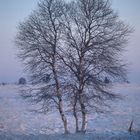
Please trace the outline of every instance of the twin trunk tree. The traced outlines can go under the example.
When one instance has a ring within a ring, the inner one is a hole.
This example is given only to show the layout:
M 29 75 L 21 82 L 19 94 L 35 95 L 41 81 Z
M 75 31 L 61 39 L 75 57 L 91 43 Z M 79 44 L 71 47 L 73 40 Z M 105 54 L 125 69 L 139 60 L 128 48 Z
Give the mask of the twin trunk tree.
M 47 75 L 50 75 L 50 80 L 46 83 L 31 89 L 23 95 L 32 101 L 41 105 L 41 110 L 45 112 L 50 110 L 53 107 L 57 108 L 59 112 L 64 125 L 65 133 L 68 133 L 68 123 L 66 114 L 67 106 L 69 105 L 64 106 L 64 103 L 68 102 L 71 107 L 76 124 L 76 132 L 81 132 L 85 133 L 87 129 L 88 115 L 91 111 L 102 112 L 107 103 L 106 101 L 115 99 L 117 96 L 110 91 L 109 88 L 110 84 L 103 83 L 106 76 L 113 81 L 115 79 L 122 80 L 126 80 L 126 71 L 121 59 L 121 52 L 123 51 L 125 43 L 127 42 L 126 38 L 132 30 L 128 26 L 118 19 L 118 15 L 111 9 L 109 1 L 105 0 L 79 0 L 71 1 L 67 3 L 61 0 L 43 0 L 38 4 L 38 8 L 31 14 L 27 20 L 19 25 L 19 31 L 16 38 L 16 42 L 19 49 L 19 56 L 25 63 L 27 69 L 31 74 L 31 81 L 36 84 Z M 82 113 L 82 124 L 81 129 L 79 129 L 79 113 Z

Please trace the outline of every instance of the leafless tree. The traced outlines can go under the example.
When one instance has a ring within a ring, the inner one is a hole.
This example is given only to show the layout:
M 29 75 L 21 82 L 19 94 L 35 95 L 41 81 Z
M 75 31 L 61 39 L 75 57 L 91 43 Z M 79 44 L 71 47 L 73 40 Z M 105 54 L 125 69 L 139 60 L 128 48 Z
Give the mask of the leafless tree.
M 60 21 L 61 17 L 63 14 L 61 9 L 63 8 L 63 2 L 59 0 L 43 0 L 45 1 L 41 1 L 38 5 L 38 8 L 34 11 L 32 13 L 27 20 L 19 25 L 19 31 L 16 38 L 16 42 L 19 48 L 20 52 L 19 51 L 19 56 L 25 63 L 27 70 L 30 71 L 31 75 L 31 79 L 33 83 L 37 83 L 47 75 L 50 75 L 51 78 L 50 78 L 49 82 L 45 83 L 44 84 L 30 89 L 27 94 L 24 94 L 24 97 L 29 98 L 33 101 L 42 105 L 41 109 L 43 112 L 49 109 L 53 106 L 57 107 L 61 116 L 64 125 L 65 131 L 65 133 L 68 133 L 68 127 L 67 120 L 64 109 L 63 105 L 62 92 L 61 86 L 62 82 L 60 79 L 61 75 L 59 73 L 60 69 L 59 68 L 59 62 L 60 64 L 57 54 L 57 49 L 60 44 L 61 35 L 62 29 L 62 25 Z
M 19 56 L 25 63 L 27 69 L 31 74 L 31 79 L 33 83 L 37 83 L 48 75 L 50 77 L 49 81 L 40 85 L 38 84 L 28 90 L 28 94 L 24 94 L 24 97 L 32 100 L 33 102 L 38 103 L 42 106 L 41 110 L 45 111 L 55 107 L 59 110 L 65 130 L 65 133 L 68 133 L 68 125 L 64 107 L 63 101 L 69 105 L 73 112 L 73 115 L 75 119 L 76 132 L 86 132 L 88 119 L 88 114 L 91 111 L 102 112 L 105 108 L 109 106 L 108 101 L 116 99 L 118 96 L 110 91 L 111 85 L 104 82 L 105 77 L 108 77 L 111 81 L 115 80 L 124 81 L 126 80 L 126 72 L 125 65 L 121 59 L 121 55 L 127 42 L 127 37 L 132 31 L 129 26 L 120 21 L 117 14 L 112 10 L 108 0 L 76 0 L 68 2 L 67 3 L 61 0 L 43 0 L 38 4 L 38 8 L 32 13 L 26 21 L 20 24 L 19 31 L 17 35 L 16 42 L 19 47 Z M 82 113 L 82 127 L 79 129 L 79 113 Z
M 79 103 L 82 115 L 82 123 L 81 132 L 86 132 L 88 117 L 87 119 L 87 115 L 90 110 L 102 111 L 100 107 L 108 106 L 107 101 L 110 100 L 116 99 L 118 96 L 112 93 L 110 89 L 111 84 L 105 84 L 104 81 L 105 77 L 110 77 L 108 78 L 112 80 L 126 81 L 126 72 L 125 65 L 121 59 L 122 53 L 127 42 L 127 37 L 132 30 L 129 26 L 124 24 L 123 21 L 118 20 L 118 14 L 111 9 L 110 4 L 108 0 L 77 0 L 70 3 L 67 7 L 68 11 L 64 12 L 65 18 L 64 23 L 65 30 L 64 34 L 65 42 L 65 47 L 61 48 L 60 47 L 61 53 L 60 57 L 67 68 L 73 76 L 74 83 L 71 87 L 73 90 L 73 85 L 75 85 L 75 91 L 73 92 L 74 102 L 73 107 L 75 108 Z M 77 123 L 77 116 L 76 121 Z M 77 127 L 78 130 L 78 124 Z

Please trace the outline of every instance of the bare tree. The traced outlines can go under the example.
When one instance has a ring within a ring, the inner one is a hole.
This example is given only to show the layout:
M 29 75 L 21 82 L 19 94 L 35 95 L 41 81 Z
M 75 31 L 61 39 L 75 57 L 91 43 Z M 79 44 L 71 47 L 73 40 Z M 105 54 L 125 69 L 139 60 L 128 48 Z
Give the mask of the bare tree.
M 68 128 L 67 119 L 65 115 L 65 111 L 64 111 L 61 87 L 62 81 L 60 81 L 61 74 L 60 76 L 59 72 L 60 71 L 59 66 L 59 60 L 57 54 L 57 49 L 60 44 L 62 25 L 60 21 L 62 15 L 63 2 L 62 2 L 58 0 L 43 0 L 45 1 L 41 1 L 38 5 L 38 9 L 34 11 L 33 12 L 26 21 L 20 24 L 19 27 L 19 31 L 16 40 L 16 42 L 19 47 L 20 52 L 19 53 L 19 57 L 23 60 L 24 60 L 27 70 L 31 72 L 31 80 L 33 83 L 37 83 L 47 75 L 50 75 L 50 80 L 46 83 L 40 86 L 30 89 L 28 93 L 23 95 L 25 96 L 23 97 L 29 98 L 33 101 L 42 105 L 41 109 L 43 112 L 47 110 L 48 111 L 51 107 L 55 105 L 59 112 L 61 116 L 64 125 L 65 131 L 65 133 L 68 133 Z
M 70 3 L 68 7 L 69 11 L 65 12 L 65 20 L 64 24 L 65 30 L 64 34 L 65 38 L 65 47 L 61 48 L 61 53 L 60 57 L 66 66 L 73 76 L 75 88 L 74 101 L 73 107 L 75 108 L 77 105 L 77 101 L 80 105 L 82 116 L 82 123 L 81 132 L 86 132 L 88 118 L 88 114 L 90 110 L 102 111 L 101 108 L 105 109 L 104 106 L 108 106 L 107 101 L 110 100 L 116 99 L 118 96 L 112 93 L 110 89 L 111 84 L 105 84 L 104 81 L 105 77 L 109 77 L 112 81 L 116 79 L 120 81 L 126 81 L 126 72 L 125 65 L 121 59 L 121 55 L 127 42 L 127 37 L 132 31 L 129 26 L 124 24 L 123 22 L 118 19 L 118 15 L 111 9 L 110 4 L 108 0 L 77 0 Z M 71 87 L 73 90 L 73 83 Z M 77 123 L 77 116 L 76 121 Z
M 37 83 L 47 75 L 50 77 L 48 81 L 40 85 L 38 84 L 29 89 L 27 94 L 22 95 L 26 98 L 28 98 L 32 101 L 41 105 L 41 111 L 45 112 L 54 107 L 58 109 L 65 129 L 65 133 L 68 133 L 68 125 L 63 102 L 67 103 L 66 108 L 68 107 L 68 103 L 72 110 L 75 121 L 76 132 L 86 132 L 88 119 L 88 115 L 91 111 L 102 112 L 104 111 L 105 107 L 109 107 L 108 101 L 116 99 L 118 96 L 110 91 L 111 85 L 104 82 L 105 77 L 108 77 L 111 81 L 115 80 L 124 81 L 126 80 L 126 70 L 122 60 L 121 55 L 127 42 L 127 37 L 132 30 L 126 25 L 118 19 L 118 15 L 111 8 L 108 0 L 77 0 L 66 3 L 60 0 L 43 0 L 38 4 L 38 8 L 32 13 L 26 21 L 20 24 L 19 31 L 17 35 L 16 42 L 19 47 L 19 56 L 25 63 L 27 69 L 31 74 L 31 79 L 33 83 Z M 81 116 L 79 113 L 82 113 L 82 127 L 79 129 L 79 120 Z

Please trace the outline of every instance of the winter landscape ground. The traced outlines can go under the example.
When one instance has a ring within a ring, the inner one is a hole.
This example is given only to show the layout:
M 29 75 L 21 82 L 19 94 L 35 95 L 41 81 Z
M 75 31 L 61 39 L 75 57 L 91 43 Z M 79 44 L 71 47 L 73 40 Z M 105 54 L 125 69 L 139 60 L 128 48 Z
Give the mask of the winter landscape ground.
M 77 135 L 71 134 L 67 136 L 63 135 L 63 127 L 58 113 L 57 115 L 57 111 L 53 111 L 47 114 L 39 114 L 33 111 L 33 106 L 29 103 L 22 99 L 19 93 L 20 85 L 12 85 L 0 86 L 0 140 L 22 140 L 20 139 L 28 140 L 26 139 L 35 140 L 53 140 L 57 139 L 65 140 L 65 139 L 69 140 L 74 139 L 79 140 L 77 139 L 98 140 L 113 140 L 117 139 L 128 140 L 140 140 L 140 84 L 115 84 L 113 90 L 117 93 L 121 94 L 124 99 L 113 103 L 111 112 L 106 114 L 101 114 L 99 115 L 95 113 L 89 116 L 88 130 L 86 135 Z M 70 124 L 71 122 L 70 129 L 72 133 L 74 129 L 72 123 L 75 123 L 71 115 L 69 115 L 69 120 Z M 132 120 L 133 120 L 133 132 L 128 134 L 128 129 Z

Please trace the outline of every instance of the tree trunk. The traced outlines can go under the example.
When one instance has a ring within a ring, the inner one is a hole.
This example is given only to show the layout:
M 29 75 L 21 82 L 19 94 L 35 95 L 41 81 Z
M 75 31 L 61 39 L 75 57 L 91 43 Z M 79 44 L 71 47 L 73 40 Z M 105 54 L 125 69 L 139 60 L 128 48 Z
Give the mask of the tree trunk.
M 79 123 L 77 114 L 76 109 L 76 103 L 78 102 L 75 102 L 73 109 L 73 114 L 75 119 L 76 129 L 75 127 L 75 132 L 78 133 L 79 131 Z
M 79 124 L 77 115 L 78 114 L 74 115 L 76 124 L 76 128 L 75 132 L 78 133 L 79 131 Z
M 81 133 L 85 133 L 87 128 L 87 114 L 85 106 L 81 99 L 80 98 L 80 103 L 82 115 L 82 122 Z
M 83 112 L 82 112 L 82 125 L 81 132 L 84 133 L 86 132 L 87 128 L 87 113 Z
M 63 100 L 59 99 L 59 110 L 61 117 L 61 118 L 63 122 L 65 133 L 66 134 L 70 133 L 69 132 L 68 129 L 68 125 L 66 117 L 64 113 L 62 101 Z
M 56 83 L 56 92 L 59 103 L 58 102 L 58 107 L 61 118 L 64 126 L 65 132 L 65 134 L 68 134 L 69 133 L 68 128 L 67 118 L 66 118 L 63 107 L 62 97 L 61 96 L 59 83 L 56 70 L 55 67 L 55 63 L 52 63 L 54 64 L 52 68 L 53 68 L 54 79 Z M 55 60 L 53 61 L 55 62 Z

